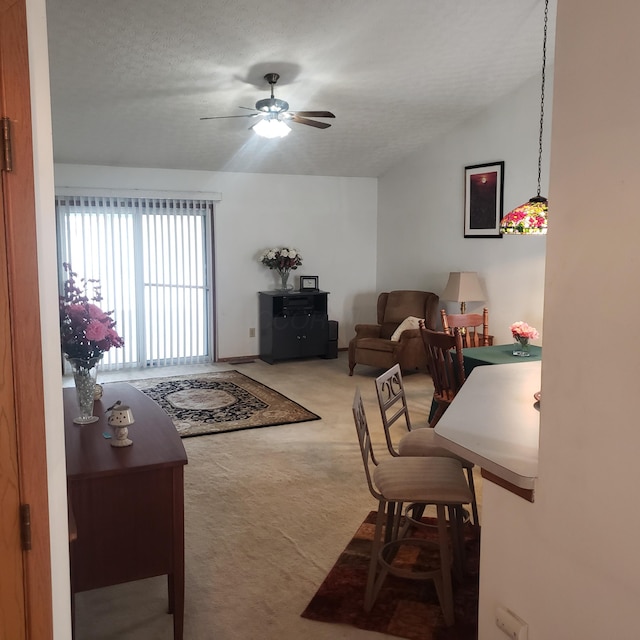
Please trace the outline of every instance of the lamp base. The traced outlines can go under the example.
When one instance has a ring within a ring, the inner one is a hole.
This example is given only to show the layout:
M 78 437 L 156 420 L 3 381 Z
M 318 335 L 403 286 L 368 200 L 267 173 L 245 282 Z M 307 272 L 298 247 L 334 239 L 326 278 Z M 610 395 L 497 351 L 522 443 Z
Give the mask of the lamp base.
M 125 447 L 129 446 L 133 444 L 132 440 L 131 440 L 127 438 L 123 440 L 120 440 L 112 439 L 110 443 L 112 447 Z
M 110 443 L 112 447 L 125 447 L 129 446 L 133 444 L 132 440 L 128 438 L 128 426 L 116 426 L 114 429 L 115 433 L 115 437 L 111 439 Z

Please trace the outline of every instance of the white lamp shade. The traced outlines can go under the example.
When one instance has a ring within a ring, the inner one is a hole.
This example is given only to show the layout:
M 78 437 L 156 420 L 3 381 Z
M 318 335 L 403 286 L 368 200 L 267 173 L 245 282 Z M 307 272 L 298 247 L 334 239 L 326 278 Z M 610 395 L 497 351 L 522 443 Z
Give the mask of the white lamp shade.
M 450 272 L 449 279 L 441 297 L 444 300 L 460 302 L 477 301 L 484 301 L 486 298 L 485 294 L 476 272 Z
M 113 408 L 111 415 L 108 420 L 108 424 L 109 424 L 115 427 L 120 426 L 129 426 L 135 422 L 132 411 L 129 406 L 122 405 Z
M 262 137 L 273 139 L 271 138 L 285 137 L 292 129 L 284 122 L 275 118 L 271 118 L 267 119 L 263 119 L 253 127 L 254 132 Z

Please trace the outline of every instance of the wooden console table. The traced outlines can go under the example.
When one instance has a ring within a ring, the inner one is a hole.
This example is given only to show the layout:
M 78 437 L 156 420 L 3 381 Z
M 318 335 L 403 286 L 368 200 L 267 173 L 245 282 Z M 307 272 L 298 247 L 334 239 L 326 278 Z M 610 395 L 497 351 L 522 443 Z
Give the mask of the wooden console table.
M 168 578 L 169 613 L 173 613 L 174 640 L 182 640 L 184 612 L 184 494 L 183 473 L 187 458 L 182 442 L 169 416 L 150 398 L 127 383 L 103 384 L 103 397 L 94 403 L 94 414 L 101 419 L 93 424 L 78 425 L 71 422 L 78 413 L 75 388 L 63 389 L 68 493 L 70 521 L 74 520 L 76 537 L 70 544 L 72 611 L 75 593 L 83 591 L 166 574 Z M 129 427 L 129 435 L 134 445 L 124 448 L 114 448 L 103 434 L 113 434 L 104 412 L 118 400 L 132 408 L 135 423 Z

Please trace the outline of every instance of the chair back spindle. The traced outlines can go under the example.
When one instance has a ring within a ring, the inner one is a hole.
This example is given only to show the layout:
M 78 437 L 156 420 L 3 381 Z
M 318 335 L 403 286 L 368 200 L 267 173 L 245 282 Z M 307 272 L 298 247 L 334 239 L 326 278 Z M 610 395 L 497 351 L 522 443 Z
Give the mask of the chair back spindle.
M 485 307 L 482 314 L 447 314 L 445 309 L 440 310 L 443 331 L 452 336 L 455 328 L 459 328 L 461 333 L 463 347 L 468 348 L 482 346 L 490 346 L 492 342 L 492 336 L 489 335 L 488 316 L 488 309 Z
M 434 398 L 439 406 L 429 426 L 434 427 L 465 381 L 465 375 L 464 371 L 462 338 L 459 328 L 454 328 L 454 336 L 443 332 L 432 331 L 421 325 L 420 329 L 434 386 Z

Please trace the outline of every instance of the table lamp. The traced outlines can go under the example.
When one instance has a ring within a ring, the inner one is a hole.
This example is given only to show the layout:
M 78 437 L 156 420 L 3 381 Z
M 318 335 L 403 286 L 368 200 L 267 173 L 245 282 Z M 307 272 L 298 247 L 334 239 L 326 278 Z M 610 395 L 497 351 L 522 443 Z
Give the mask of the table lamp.
M 450 272 L 447 284 L 441 296 L 443 300 L 460 302 L 460 314 L 466 314 L 466 301 L 484 301 L 486 297 L 476 272 Z

